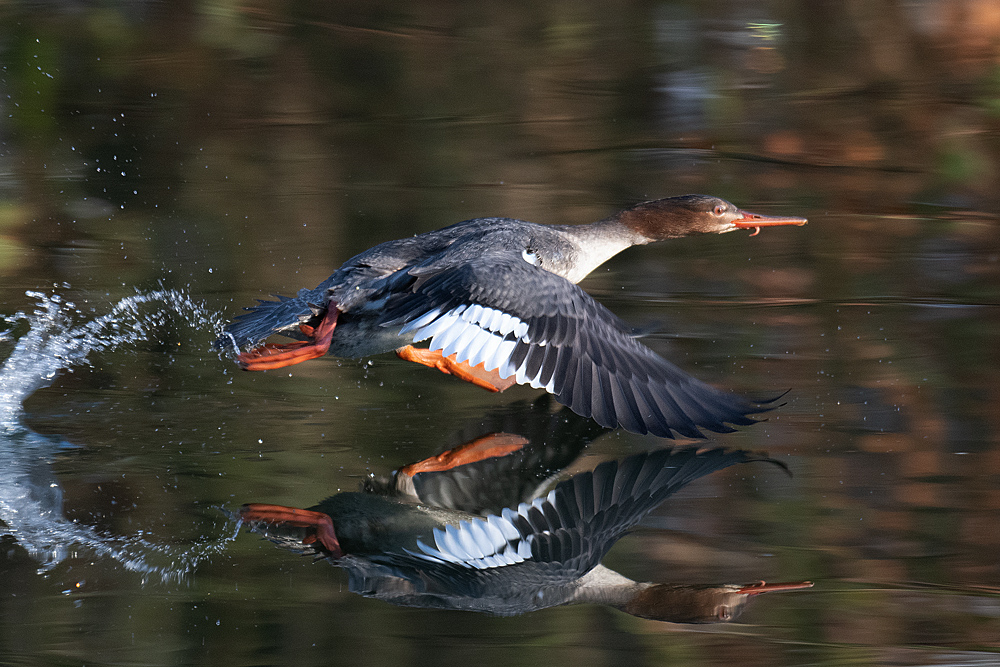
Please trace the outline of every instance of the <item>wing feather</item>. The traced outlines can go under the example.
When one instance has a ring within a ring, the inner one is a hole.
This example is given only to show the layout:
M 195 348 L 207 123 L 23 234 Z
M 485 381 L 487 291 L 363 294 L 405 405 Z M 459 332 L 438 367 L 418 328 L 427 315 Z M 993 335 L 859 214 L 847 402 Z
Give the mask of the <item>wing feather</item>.
M 734 430 L 727 424 L 748 425 L 756 422 L 749 415 L 768 411 L 768 402 L 753 402 L 714 388 L 690 376 L 639 342 L 626 324 L 574 284 L 508 253 L 500 251 L 476 257 L 458 266 L 415 271 L 419 276 L 402 271 L 386 282 L 388 301 L 380 324 L 415 331 L 415 340 L 431 338 L 430 347 L 459 355 L 459 361 L 485 361 L 488 369 L 496 368 L 504 378 L 513 375 L 518 383 L 544 388 L 577 413 L 595 419 L 600 425 L 673 438 L 674 431 L 688 437 L 704 437 L 700 429 L 723 433 Z

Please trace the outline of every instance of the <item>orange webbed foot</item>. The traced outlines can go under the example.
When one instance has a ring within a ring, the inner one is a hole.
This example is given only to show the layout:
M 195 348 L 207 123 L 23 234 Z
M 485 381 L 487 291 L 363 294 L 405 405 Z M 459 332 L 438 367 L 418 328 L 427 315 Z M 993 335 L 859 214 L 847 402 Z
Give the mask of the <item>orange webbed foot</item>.
M 335 533 L 331 516 L 321 512 L 271 504 L 251 503 L 242 506 L 239 512 L 240 519 L 247 523 L 260 523 L 308 529 L 302 544 L 309 545 L 318 543 L 323 551 L 327 552 L 330 557 L 338 558 L 344 555 Z
M 423 348 L 416 348 L 411 345 L 407 345 L 397 350 L 396 354 L 403 360 L 410 361 L 434 368 L 492 392 L 501 392 L 513 385 L 515 381 L 514 375 L 508 378 L 501 378 L 497 370 L 487 371 L 483 362 L 474 367 L 467 362 L 458 362 L 456 353 L 444 358 L 440 350 L 430 350 Z
M 241 368 L 252 371 L 270 370 L 293 365 L 324 356 L 329 349 L 333 333 L 335 329 L 339 312 L 335 304 L 331 302 L 321 322 L 316 326 L 300 325 L 300 331 L 311 338 L 307 341 L 299 341 L 287 344 L 266 344 L 238 355 L 237 360 Z

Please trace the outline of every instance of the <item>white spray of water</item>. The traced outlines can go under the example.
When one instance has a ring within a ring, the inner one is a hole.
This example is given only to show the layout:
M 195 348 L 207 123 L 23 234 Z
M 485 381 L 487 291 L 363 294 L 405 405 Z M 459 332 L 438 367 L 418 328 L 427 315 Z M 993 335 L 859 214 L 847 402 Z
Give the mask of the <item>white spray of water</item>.
M 111 350 L 148 340 L 177 316 L 197 328 L 222 329 L 217 316 L 178 290 L 160 290 L 123 298 L 107 314 L 75 327 L 72 320 L 81 315 L 74 305 L 55 295 L 27 292 L 38 303 L 32 314 L 18 313 L 6 319 L 8 330 L 0 333 L 0 341 L 10 340 L 20 322 L 29 325 L 0 369 L 0 521 L 0 534 L 9 534 L 40 563 L 40 571 L 48 570 L 78 551 L 113 559 L 129 570 L 166 581 L 179 581 L 204 559 L 221 552 L 237 533 L 206 543 L 185 547 L 155 544 L 139 536 L 105 536 L 84 525 L 64 519 L 62 508 L 62 491 L 50 466 L 53 455 L 67 446 L 61 439 L 38 435 L 22 423 L 24 399 L 51 382 L 60 371 L 87 364 L 91 353 Z

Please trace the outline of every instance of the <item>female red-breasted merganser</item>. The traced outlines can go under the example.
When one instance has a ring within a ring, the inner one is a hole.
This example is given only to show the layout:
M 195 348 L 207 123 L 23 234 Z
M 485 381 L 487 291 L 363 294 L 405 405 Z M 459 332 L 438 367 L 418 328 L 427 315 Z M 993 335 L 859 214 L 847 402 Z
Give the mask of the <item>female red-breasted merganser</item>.
M 728 424 L 749 425 L 755 421 L 747 416 L 769 408 L 702 384 L 637 341 L 631 328 L 575 285 L 594 269 L 627 247 L 700 233 L 718 233 L 780 225 L 804 225 L 805 218 L 764 216 L 743 211 L 722 199 L 700 195 L 687 195 L 637 204 L 597 223 L 579 226 L 545 226 L 508 218 L 473 219 L 415 237 L 383 243 L 352 258 L 314 290 L 302 289 L 295 298 L 278 296 L 279 301 L 262 301 L 228 326 L 216 345 L 239 348 L 257 344 L 275 332 L 300 340 L 286 345 L 269 344 L 237 355 L 241 367 L 248 370 L 276 369 L 325 355 L 363 357 L 395 350 L 400 357 L 436 368 L 497 392 L 517 383 L 544 389 L 573 410 L 607 427 L 672 437 L 672 430 L 689 437 L 704 437 L 698 428 L 730 433 Z M 416 349 L 410 343 L 430 340 L 428 348 Z
M 309 509 L 260 504 L 243 505 L 238 517 L 275 542 L 292 549 L 323 555 L 348 571 L 350 591 L 400 605 L 480 611 L 500 615 L 514 615 L 553 606 L 589 602 L 610 605 L 637 616 L 667 621 L 695 623 L 732 620 L 751 597 L 767 592 L 810 587 L 810 582 L 712 586 L 688 586 L 636 582 L 600 565 L 600 560 L 621 536 L 670 495 L 700 477 L 735 464 L 756 461 L 781 463 L 747 451 L 662 449 L 607 463 L 557 484 L 549 493 L 529 498 L 498 513 L 481 512 L 467 502 L 462 509 L 426 505 L 427 497 L 416 493 L 415 478 L 451 475 L 465 467 L 485 480 L 498 474 L 497 460 L 516 456 L 520 449 L 495 441 L 485 447 L 482 441 L 397 471 L 395 487 L 378 493 L 340 493 Z

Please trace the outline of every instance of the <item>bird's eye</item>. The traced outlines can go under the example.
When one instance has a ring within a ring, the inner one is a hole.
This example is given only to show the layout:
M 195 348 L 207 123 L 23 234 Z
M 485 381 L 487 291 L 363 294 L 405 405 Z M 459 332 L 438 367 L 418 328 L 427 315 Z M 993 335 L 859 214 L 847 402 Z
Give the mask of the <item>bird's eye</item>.
M 726 208 L 723 204 L 719 204 L 714 207 L 713 212 L 714 216 L 721 216 L 726 212 Z
M 716 618 L 721 621 L 727 621 L 731 620 L 732 616 L 732 611 L 728 605 L 720 605 L 716 610 Z

